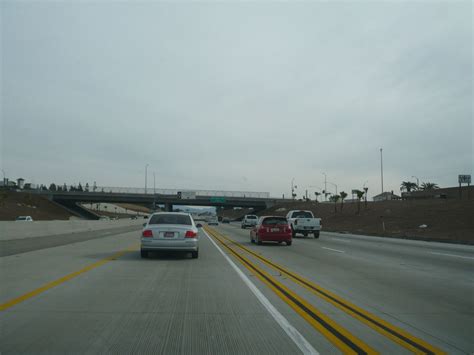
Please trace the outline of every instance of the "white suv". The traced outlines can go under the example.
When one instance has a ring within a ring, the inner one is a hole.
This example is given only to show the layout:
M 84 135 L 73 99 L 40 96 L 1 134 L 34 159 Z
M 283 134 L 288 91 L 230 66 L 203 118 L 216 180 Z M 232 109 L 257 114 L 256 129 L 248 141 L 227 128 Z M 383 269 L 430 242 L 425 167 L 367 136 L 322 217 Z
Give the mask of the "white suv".
M 247 227 L 251 227 L 256 226 L 258 221 L 258 217 L 255 215 L 245 215 L 242 221 L 241 228 L 243 229 Z

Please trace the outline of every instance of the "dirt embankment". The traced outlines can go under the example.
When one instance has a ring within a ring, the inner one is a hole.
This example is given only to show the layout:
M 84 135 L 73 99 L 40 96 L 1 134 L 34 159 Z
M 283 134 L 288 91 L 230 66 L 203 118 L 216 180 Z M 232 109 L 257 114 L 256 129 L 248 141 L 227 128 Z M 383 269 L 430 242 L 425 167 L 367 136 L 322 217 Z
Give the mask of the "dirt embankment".
M 425 200 L 368 202 L 366 207 L 362 201 L 358 212 L 358 203 L 345 203 L 342 208 L 339 202 L 335 213 L 334 203 L 296 202 L 276 206 L 258 213 L 258 215 L 286 215 L 290 209 L 300 209 L 311 210 L 318 217 L 322 218 L 323 230 L 330 231 L 403 238 L 423 239 L 437 241 L 447 241 L 474 244 L 474 200 L 429 199 Z
M 20 193 L 12 191 L 0 191 L 0 220 L 7 221 L 15 220 L 16 217 L 21 216 L 30 216 L 35 220 L 68 220 L 73 215 L 66 210 L 45 198 L 34 194 L 26 193 Z

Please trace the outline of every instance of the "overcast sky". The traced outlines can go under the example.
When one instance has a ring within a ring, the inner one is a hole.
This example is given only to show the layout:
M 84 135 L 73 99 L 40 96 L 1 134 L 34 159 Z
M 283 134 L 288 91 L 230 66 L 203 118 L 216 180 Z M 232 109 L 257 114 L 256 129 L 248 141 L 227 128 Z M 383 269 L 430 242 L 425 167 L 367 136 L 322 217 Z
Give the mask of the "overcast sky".
M 328 180 L 347 192 L 367 184 L 370 196 L 380 192 L 380 148 L 383 148 L 385 190 L 398 192 L 402 180 L 432 181 L 442 186 L 456 186 L 458 174 L 471 174 L 473 165 L 473 13 L 472 2 L 277 2 L 174 3 L 168 2 L 35 2 L 1 1 L 1 167 L 9 178 L 21 177 L 37 183 L 93 183 L 104 186 L 144 186 L 145 164 L 149 164 L 149 184 L 155 171 L 157 187 L 228 190 L 267 191 L 276 196 L 289 195 L 293 177 L 300 196 L 309 185 L 324 188 L 324 171 Z

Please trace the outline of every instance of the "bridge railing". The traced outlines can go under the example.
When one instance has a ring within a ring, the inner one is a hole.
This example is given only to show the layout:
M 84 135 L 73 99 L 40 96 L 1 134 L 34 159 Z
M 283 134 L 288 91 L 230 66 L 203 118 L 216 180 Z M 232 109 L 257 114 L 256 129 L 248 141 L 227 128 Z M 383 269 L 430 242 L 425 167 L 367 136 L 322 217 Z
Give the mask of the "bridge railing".
M 78 186 L 62 185 L 58 185 L 55 191 L 72 192 L 85 192 L 108 193 L 144 194 L 154 195 L 153 193 L 167 195 L 177 195 L 178 192 L 194 192 L 197 196 L 220 197 L 229 197 L 252 198 L 270 198 L 270 192 L 241 191 L 206 190 L 178 189 L 147 188 L 145 191 L 145 188 L 123 187 L 101 186 L 90 186 L 88 187 L 82 186 L 82 190 L 78 190 Z M 31 191 L 36 191 L 40 192 L 45 190 L 36 189 Z
M 112 187 L 97 187 L 95 191 L 98 192 L 127 193 L 138 194 L 151 194 L 155 193 L 157 194 L 174 195 L 180 192 L 194 192 L 198 196 L 224 197 L 261 198 L 270 198 L 270 192 L 238 191 L 205 190 L 179 189 L 167 189 L 155 188 L 157 189 L 149 188 L 146 189 L 142 188 Z

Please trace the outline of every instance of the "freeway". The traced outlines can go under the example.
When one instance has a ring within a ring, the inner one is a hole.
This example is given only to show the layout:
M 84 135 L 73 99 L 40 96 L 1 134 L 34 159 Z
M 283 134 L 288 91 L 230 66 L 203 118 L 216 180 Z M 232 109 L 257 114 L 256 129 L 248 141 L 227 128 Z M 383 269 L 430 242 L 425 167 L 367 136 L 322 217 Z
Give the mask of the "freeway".
M 286 354 L 311 353 L 473 353 L 474 315 L 474 247 L 322 233 L 320 239 L 297 238 L 289 248 L 283 244 L 254 245 L 249 242 L 249 230 L 241 230 L 239 225 L 221 225 L 217 227 L 206 226 L 200 233 L 200 255 L 198 260 L 181 254 L 157 254 L 148 259 L 140 259 L 137 231 L 119 230 L 63 245 L 46 245 L 36 238 L 28 251 L 0 257 L 0 353 L 76 352 L 105 353 Z

